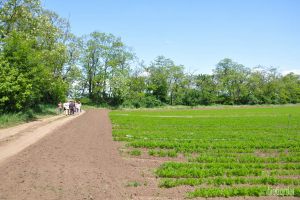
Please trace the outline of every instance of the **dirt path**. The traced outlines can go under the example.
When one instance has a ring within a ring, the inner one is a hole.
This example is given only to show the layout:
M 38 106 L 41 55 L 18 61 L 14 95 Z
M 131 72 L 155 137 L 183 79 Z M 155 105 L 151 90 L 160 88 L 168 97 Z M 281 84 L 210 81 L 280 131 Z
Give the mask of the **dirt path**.
M 86 199 L 129 199 L 134 198 L 139 199 L 138 195 L 140 188 L 130 187 L 130 182 L 144 183 L 145 178 L 139 173 L 140 169 L 121 157 L 118 151 L 119 143 L 113 142 L 111 132 L 111 124 L 109 120 L 107 110 L 92 110 L 64 125 L 53 133 L 48 135 L 36 143 L 30 146 L 18 154 L 2 162 L 0 166 L 0 200 L 15 200 L 26 199 L 30 200 L 61 199 L 79 200 Z M 147 194 L 147 189 L 142 192 Z
M 1 128 L 0 131 L 0 141 L 12 136 L 16 135 L 20 133 L 25 132 L 28 130 L 31 130 L 44 125 L 50 122 L 52 122 L 58 119 L 65 117 L 64 115 L 58 115 L 52 117 L 39 119 L 35 121 L 27 123 L 22 124 L 8 128 Z
M 59 115 L 52 117 L 43 119 L 13 127 L 4 129 L 0 129 L 0 163 L 6 159 L 18 153 L 27 147 L 36 142 L 59 127 L 68 122 L 79 116 L 79 115 L 70 116 L 67 117 L 63 115 Z M 80 115 L 83 114 L 83 111 Z
M 46 136 L 38 142 L 32 145 L 17 155 L 5 161 L 0 167 L 0 200 L 5 199 L 9 200 L 16 199 L 92 199 L 113 198 L 121 195 L 118 192 L 107 194 L 110 189 L 118 191 L 118 187 L 107 181 L 118 182 L 116 178 L 111 173 L 117 165 L 118 161 L 114 159 L 116 152 L 111 150 L 112 146 L 112 141 L 106 133 L 110 131 L 109 123 L 107 120 L 107 111 L 91 111 L 64 125 L 53 134 Z

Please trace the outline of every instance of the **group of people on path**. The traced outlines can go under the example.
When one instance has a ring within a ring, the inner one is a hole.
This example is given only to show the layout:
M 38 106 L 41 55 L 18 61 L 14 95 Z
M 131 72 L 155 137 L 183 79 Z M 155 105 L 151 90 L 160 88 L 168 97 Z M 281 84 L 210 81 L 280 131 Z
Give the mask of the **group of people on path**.
M 60 115 L 64 110 L 64 114 L 67 115 L 73 115 L 77 113 L 80 113 L 81 111 L 81 107 L 82 105 L 80 101 L 76 101 L 70 100 L 67 102 L 63 103 L 59 102 L 58 104 L 58 108 Z

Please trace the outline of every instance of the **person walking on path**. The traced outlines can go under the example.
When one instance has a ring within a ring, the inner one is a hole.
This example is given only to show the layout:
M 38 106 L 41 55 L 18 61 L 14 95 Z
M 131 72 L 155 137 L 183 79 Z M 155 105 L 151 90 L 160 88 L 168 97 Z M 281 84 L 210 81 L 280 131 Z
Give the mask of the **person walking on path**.
M 82 112 L 81 111 L 81 105 L 80 101 L 77 101 L 75 104 L 77 114 L 78 113 Z
M 69 111 L 69 102 L 67 102 L 63 104 L 65 115 L 69 115 L 70 114 Z
M 75 108 L 75 104 L 74 101 L 70 101 L 69 108 L 70 106 L 69 110 L 70 108 L 70 114 L 73 115 L 74 113 Z
M 79 103 L 79 112 L 81 112 L 81 108 L 82 104 L 79 100 L 78 105 Z
M 60 114 L 61 114 L 63 110 L 63 105 L 60 101 L 58 104 L 58 111 L 57 109 L 59 115 Z

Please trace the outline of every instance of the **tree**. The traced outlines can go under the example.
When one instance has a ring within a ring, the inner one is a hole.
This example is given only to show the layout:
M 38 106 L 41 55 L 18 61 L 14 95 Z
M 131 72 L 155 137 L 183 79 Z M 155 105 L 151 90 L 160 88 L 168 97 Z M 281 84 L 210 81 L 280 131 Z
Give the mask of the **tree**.
M 219 62 L 213 72 L 217 82 L 218 83 L 218 87 L 219 97 L 223 97 L 220 99 L 220 103 L 233 104 L 242 104 L 247 103 L 246 100 L 247 90 L 246 85 L 246 81 L 248 76 L 250 72 L 250 70 L 242 65 L 232 61 L 231 59 L 225 58 Z
M 195 79 L 196 87 L 197 91 L 199 91 L 199 95 L 198 97 L 199 99 L 198 104 L 209 105 L 217 102 L 217 86 L 214 75 L 199 74 L 201 75 L 197 75 Z
M 88 89 L 88 94 L 91 99 L 97 102 L 106 102 L 112 104 L 120 104 L 128 92 L 128 79 L 131 61 L 134 59 L 134 55 L 129 48 L 124 45 L 120 38 L 118 38 L 111 34 L 102 33 L 98 32 L 94 32 L 84 38 L 84 45 L 81 62 L 83 67 Z
M 10 100 L 3 102 L 1 106 L 6 110 L 12 111 L 29 108 L 39 103 L 56 103 L 57 101 L 64 100 L 68 89 L 67 84 L 62 77 L 63 66 L 66 61 L 66 48 L 63 42 L 64 28 L 66 25 L 63 20 L 58 17 L 55 13 L 43 10 L 38 0 L 6 0 L 0 9 L 1 38 L 0 49 L 1 57 L 4 63 L 5 68 L 10 67 L 10 70 L 2 69 L 0 77 L 10 76 L 14 77 L 11 84 L 16 84 L 16 88 L 23 88 L 21 92 L 19 89 L 11 90 L 5 86 L 6 91 L 1 91 L 7 96 L 3 98 Z M 7 78 L 0 81 L 3 85 L 7 85 Z
M 171 104 L 172 106 L 175 102 L 180 103 L 182 102 L 183 94 L 181 90 L 184 78 L 184 74 L 183 69 L 185 68 L 181 65 L 175 65 L 173 61 L 163 56 L 158 56 L 150 65 L 145 71 L 149 74 L 148 81 L 148 93 L 154 96 L 162 102 Z
M 184 84 L 184 80 L 185 76 L 183 69 L 184 71 L 184 66 L 180 65 L 179 66 L 175 65 L 170 65 L 167 70 L 168 72 L 168 85 L 169 103 L 170 105 L 181 104 L 182 104 Z
M 299 103 L 300 101 L 300 75 L 297 75 L 293 73 L 289 73 L 281 78 L 281 80 L 283 83 L 284 87 L 283 91 L 285 92 L 285 96 L 286 96 L 287 103 Z
M 254 68 L 249 77 L 248 80 L 247 86 L 248 90 L 248 104 L 260 104 L 264 103 L 264 90 L 266 83 L 266 81 L 264 73 L 260 68 L 261 67 L 256 67 L 258 68 Z

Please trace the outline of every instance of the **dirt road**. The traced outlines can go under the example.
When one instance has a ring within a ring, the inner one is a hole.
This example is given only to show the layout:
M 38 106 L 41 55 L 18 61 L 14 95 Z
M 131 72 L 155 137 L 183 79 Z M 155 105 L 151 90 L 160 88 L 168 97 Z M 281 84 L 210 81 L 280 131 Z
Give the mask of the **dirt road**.
M 112 141 L 111 128 L 107 110 L 96 110 L 89 111 L 83 115 L 64 125 L 58 130 L 42 139 L 15 156 L 10 158 L 0 165 L 0 200 L 26 199 L 30 200 L 51 199 L 125 199 L 130 198 L 130 194 L 126 193 L 124 185 L 127 181 L 134 180 L 135 175 L 130 166 L 120 157 L 117 144 Z
M 81 112 L 79 115 L 69 116 L 60 115 L 24 124 L 18 126 L 5 129 L 0 129 L 0 163 L 10 157 L 20 152 L 32 144 L 38 141 L 42 138 L 51 133 L 57 129 L 61 126 L 85 113 Z

